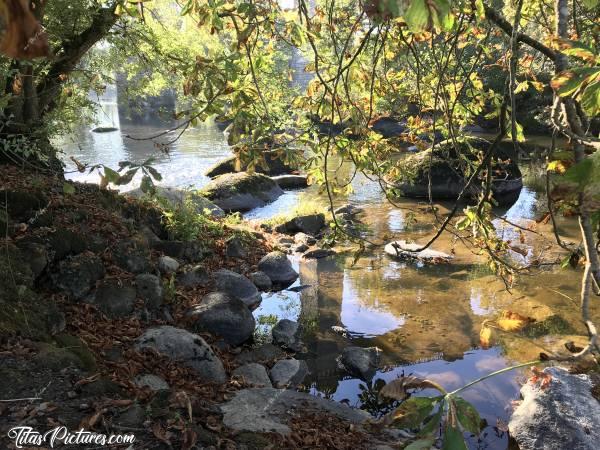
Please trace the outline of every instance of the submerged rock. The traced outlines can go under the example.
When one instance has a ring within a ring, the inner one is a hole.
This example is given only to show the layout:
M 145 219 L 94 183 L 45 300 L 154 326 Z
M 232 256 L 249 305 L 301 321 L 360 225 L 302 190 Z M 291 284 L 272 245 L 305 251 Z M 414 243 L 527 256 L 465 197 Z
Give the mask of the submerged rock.
M 309 372 L 307 364 L 304 360 L 287 359 L 285 360 L 280 360 L 272 367 L 269 375 L 274 386 L 278 388 L 289 387 L 295 387 L 302 383 L 302 382 Z
M 226 269 L 222 269 L 214 273 L 215 279 L 215 283 L 217 290 L 224 292 L 232 296 L 239 298 L 247 307 L 251 308 L 257 306 L 262 300 L 261 295 L 255 285 L 249 279 L 242 275 Z
M 353 347 L 346 347 L 343 351 L 339 361 L 343 369 L 344 369 L 352 375 L 356 376 L 368 382 L 373 377 L 378 366 L 381 352 L 381 350 L 375 347 L 366 348 L 351 346 Z
M 422 245 L 415 243 L 409 243 L 403 240 L 391 242 L 385 246 L 384 251 L 391 257 L 399 259 L 411 259 L 426 263 L 433 263 L 448 262 L 453 259 L 453 256 L 445 253 L 428 248 L 417 252 L 416 250 L 420 249 Z
M 224 425 L 236 431 L 269 432 L 276 432 L 282 434 L 290 434 L 291 430 L 288 424 L 294 417 L 310 413 L 328 413 L 355 424 L 361 424 L 371 417 L 367 412 L 350 408 L 345 405 L 333 401 L 294 391 L 270 388 L 253 388 L 236 391 L 234 398 L 225 404 L 221 405 L 221 409 L 224 415 L 223 419 Z
M 273 327 L 272 332 L 273 343 L 287 349 L 298 352 L 303 350 L 302 335 L 302 326 L 297 322 L 286 319 L 282 319 Z
M 204 297 L 200 305 L 194 307 L 187 313 L 191 320 L 193 329 L 198 332 L 207 331 L 213 334 L 221 337 L 230 345 L 238 345 L 248 340 L 253 334 L 255 327 L 255 320 L 252 314 L 248 308 L 242 301 L 223 292 L 213 292 Z
M 523 400 L 515 410 L 509 422 L 510 435 L 516 440 L 521 450 L 553 449 L 596 449 L 600 440 L 600 402 L 591 395 L 592 383 L 588 375 L 578 375 L 570 374 L 566 369 L 558 367 L 550 367 L 543 371 L 552 377 L 549 385 L 542 389 L 538 384 L 526 383 L 521 390 Z
M 275 200 L 283 194 L 283 190 L 270 178 L 264 175 L 256 173 L 252 174 L 242 172 L 237 173 L 221 175 L 205 186 L 201 193 L 225 211 L 248 211 L 254 208 L 263 206 Z
M 277 289 L 284 289 L 292 284 L 298 277 L 298 273 L 293 269 L 291 264 L 286 255 L 281 252 L 271 252 L 263 257 L 258 264 L 258 269 L 263 272 L 269 277 L 273 284 Z
M 219 383 L 225 382 L 227 378 L 224 368 L 220 360 L 214 353 L 211 348 L 202 337 L 182 329 L 169 326 L 162 326 L 149 329 L 137 339 L 136 348 L 139 351 L 147 348 L 151 348 L 172 360 L 183 364 L 195 370 L 202 380 Z

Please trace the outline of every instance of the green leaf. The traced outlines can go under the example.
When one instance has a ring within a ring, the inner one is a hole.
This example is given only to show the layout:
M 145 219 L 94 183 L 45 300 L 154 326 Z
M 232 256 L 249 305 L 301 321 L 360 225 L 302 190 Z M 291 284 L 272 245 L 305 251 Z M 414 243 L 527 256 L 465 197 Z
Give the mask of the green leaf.
M 123 175 L 119 177 L 115 184 L 120 185 L 125 185 L 129 183 L 137 172 L 139 168 L 135 168 L 129 170 Z
M 66 182 L 64 183 L 63 184 L 63 193 L 67 195 L 71 195 L 75 193 L 76 191 L 75 187 L 70 183 Z
M 406 429 L 412 429 L 419 428 L 425 419 L 430 415 L 435 404 L 439 397 L 435 398 L 421 397 L 411 397 L 402 403 L 393 413 L 394 421 L 393 423 L 395 427 Z
M 425 0 L 412 0 L 409 7 L 405 13 L 404 17 L 408 25 L 411 30 L 416 32 L 421 31 L 427 28 L 429 21 L 429 11 L 426 5 Z
M 153 179 L 157 181 L 161 181 L 162 180 L 162 176 L 154 167 L 150 166 L 146 166 L 145 169 L 149 172 Z
M 463 434 L 461 430 L 455 427 L 453 427 L 447 422 L 444 432 L 443 439 L 443 443 L 442 450 L 469 450 L 464 440 Z
M 151 178 L 147 175 L 144 175 L 141 182 L 140 188 L 144 193 L 149 194 L 153 194 L 155 191 L 155 187 L 153 183 Z
M 561 72 L 551 80 L 551 85 L 560 97 L 570 96 L 583 86 L 584 83 L 588 81 L 588 79 L 596 76 L 600 74 L 600 67 L 580 67 Z
M 571 182 L 576 183 L 582 188 L 589 183 L 592 177 L 594 166 L 594 161 L 590 158 L 586 158 L 568 169 L 564 174 L 562 178 L 567 181 Z
M 596 60 L 597 56 L 592 48 L 580 42 L 567 39 L 560 39 L 555 42 L 557 42 L 557 46 L 560 51 L 566 55 L 576 57 L 588 61 L 592 62 Z
M 464 429 L 470 432 L 475 435 L 479 435 L 481 431 L 481 419 L 478 412 L 471 404 L 460 397 L 454 397 L 453 400 L 456 406 L 457 415 L 459 422 Z
M 594 116 L 600 113 L 600 81 L 596 81 L 596 82 L 589 85 L 587 87 L 584 91 L 581 96 L 581 105 L 585 112 L 590 116 Z
M 420 439 L 416 441 L 413 442 L 404 448 L 404 450 L 429 450 L 433 445 L 435 441 L 435 437 L 427 437 L 429 438 Z
M 600 0 L 583 0 L 583 4 L 584 4 L 586 8 L 591 9 L 589 10 L 596 8 L 600 2 Z
M 105 166 L 104 169 L 104 176 L 106 179 L 108 183 L 113 183 L 118 184 L 118 179 L 119 181 L 120 177 L 119 173 Z

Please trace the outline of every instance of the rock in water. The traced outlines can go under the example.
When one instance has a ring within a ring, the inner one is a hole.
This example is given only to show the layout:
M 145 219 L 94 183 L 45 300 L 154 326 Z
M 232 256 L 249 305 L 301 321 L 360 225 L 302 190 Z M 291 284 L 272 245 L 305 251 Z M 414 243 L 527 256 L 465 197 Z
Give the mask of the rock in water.
M 272 177 L 282 189 L 287 190 L 307 188 L 308 184 L 308 179 L 306 175 L 281 175 Z
M 265 273 L 261 271 L 257 271 L 250 274 L 250 279 L 260 291 L 269 291 L 272 286 L 272 281 Z
M 286 319 L 282 319 L 273 327 L 272 331 L 273 343 L 280 346 L 297 352 L 302 351 L 303 345 L 301 340 L 302 334 L 302 326 L 297 322 Z
M 261 295 L 255 285 L 249 279 L 242 275 L 226 269 L 222 269 L 214 273 L 215 278 L 215 282 L 217 290 L 224 292 L 232 296 L 240 299 L 247 307 L 251 308 L 257 306 L 262 300 Z
M 589 450 L 597 449 L 600 442 L 600 402 L 591 395 L 592 383 L 588 375 L 578 375 L 570 374 L 566 369 L 558 367 L 550 367 L 543 371 L 552 377 L 550 383 L 543 389 L 537 384 L 526 383 L 521 389 L 523 400 L 515 410 L 509 422 L 510 435 L 516 440 L 521 450 L 555 449 Z
M 238 345 L 248 340 L 253 334 L 255 327 L 255 320 L 252 314 L 248 308 L 242 301 L 223 292 L 214 292 L 205 296 L 202 300 L 201 304 L 192 308 L 187 314 L 191 319 L 194 330 L 199 332 L 206 331 L 221 337 L 230 345 Z
M 294 218 L 282 224 L 275 227 L 276 232 L 288 234 L 294 234 L 300 232 L 310 235 L 315 235 L 325 227 L 326 223 L 324 214 L 312 214 L 294 217 Z
M 206 185 L 200 193 L 224 210 L 227 211 L 239 212 L 248 211 L 254 208 L 263 206 L 275 200 L 283 194 L 283 190 L 279 187 L 277 183 L 267 176 L 258 173 L 250 174 L 244 172 L 221 175 Z
M 274 287 L 278 289 L 284 289 L 292 284 L 298 277 L 298 273 L 293 269 L 291 264 L 286 255 L 281 252 L 271 252 L 263 257 L 258 264 L 258 269 L 266 274 L 271 280 Z
M 219 383 L 225 382 L 227 378 L 224 368 L 221 362 L 204 339 L 197 335 L 182 329 L 169 326 L 162 326 L 149 329 L 137 339 L 136 350 L 142 350 L 146 348 L 151 348 L 163 355 L 174 361 L 179 362 L 195 370 L 203 380 Z
M 355 424 L 361 424 L 371 417 L 366 411 L 352 409 L 345 405 L 308 394 L 289 390 L 283 390 L 271 388 L 253 388 L 235 392 L 235 397 L 227 403 L 222 405 L 221 409 L 224 415 L 223 420 L 225 426 L 237 431 L 268 432 L 276 432 L 282 434 L 290 434 L 291 430 L 288 425 L 291 419 L 299 414 L 312 413 L 327 413 L 335 415 L 342 419 Z
M 433 263 L 448 262 L 454 257 L 448 254 L 428 248 L 424 250 L 416 252 L 422 245 L 415 243 L 408 243 L 403 240 L 391 242 L 385 246 L 384 250 L 389 256 L 400 259 L 411 259 L 426 263 Z
M 367 381 L 373 377 L 378 366 L 381 350 L 375 347 L 368 348 L 364 348 L 352 346 L 344 349 L 339 361 L 344 369 L 351 374 Z

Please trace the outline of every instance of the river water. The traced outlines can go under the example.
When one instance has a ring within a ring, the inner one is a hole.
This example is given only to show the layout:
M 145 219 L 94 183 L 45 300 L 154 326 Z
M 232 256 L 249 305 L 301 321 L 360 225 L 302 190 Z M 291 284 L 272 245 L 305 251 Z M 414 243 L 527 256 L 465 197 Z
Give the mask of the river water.
M 264 295 L 262 304 L 255 312 L 262 331 L 267 331 L 274 319 L 288 318 L 303 323 L 308 352 L 302 355 L 311 370 L 307 385 L 310 392 L 377 412 L 375 386 L 403 374 L 415 374 L 436 380 L 449 390 L 455 389 L 476 378 L 514 363 L 535 358 L 540 348 L 507 337 L 501 345 L 482 350 L 479 345 L 479 333 L 482 321 L 507 308 L 540 319 L 552 313 L 561 315 L 574 327 L 576 335 L 585 333 L 571 299 L 577 299 L 580 273 L 551 266 L 530 275 L 520 276 L 511 290 L 507 290 L 504 283 L 486 269 L 483 257 L 474 254 L 449 234 L 443 234 L 435 246 L 438 250 L 455 252 L 455 260 L 449 265 L 424 266 L 391 260 L 378 248 L 366 254 L 355 263 L 353 253 L 342 253 L 335 257 L 317 261 L 290 257 L 301 277 L 294 286 L 309 286 L 297 292 L 287 291 Z M 203 175 L 206 169 L 231 153 L 221 130 L 213 124 L 202 125 L 188 131 L 173 145 L 169 154 L 162 153 L 149 141 L 131 140 L 124 136 L 146 137 L 164 131 L 166 124 L 129 124 L 119 120 L 116 103 L 108 96 L 98 114 L 97 125 L 118 127 L 120 131 L 99 134 L 90 132 L 91 126 L 84 126 L 72 135 L 62 137 L 54 143 L 63 149 L 69 179 L 98 183 L 99 175 L 77 172 L 70 156 L 86 164 L 102 163 L 115 169 L 119 161 L 141 162 L 150 157 L 156 158 L 155 166 L 163 175 L 163 186 L 200 188 L 210 180 Z M 386 203 L 377 185 L 358 175 L 353 181 L 354 193 L 335 200 L 338 205 L 350 203 L 363 208 L 362 220 L 370 227 L 373 240 L 388 241 L 395 238 L 425 241 L 434 231 L 433 219 L 423 203 L 405 200 L 396 207 Z M 488 425 L 480 437 L 471 439 L 472 448 L 507 449 L 507 437 L 501 424 L 509 419 L 511 401 L 519 398 L 519 386 L 526 378 L 525 371 L 513 371 L 478 384 L 464 392 L 464 398 L 474 403 Z M 522 262 L 543 258 L 553 260 L 549 225 L 535 224 L 544 209 L 545 197 L 538 191 L 539 179 L 535 175 L 536 167 L 524 165 L 526 185 L 516 203 L 498 214 L 524 227 L 534 226 L 541 235 L 526 233 L 520 243 L 527 251 L 526 255 L 513 255 Z M 337 371 L 336 357 L 348 345 L 377 346 L 383 350 L 383 366 L 370 384 Z M 304 191 L 289 191 L 275 202 L 246 214 L 247 219 L 264 219 L 292 209 L 302 202 L 327 206 L 327 199 L 313 188 Z M 577 230 L 572 220 L 561 219 L 562 234 L 575 242 Z M 499 232 L 520 241 L 519 231 L 498 219 Z M 345 336 L 333 331 L 333 326 L 346 328 Z

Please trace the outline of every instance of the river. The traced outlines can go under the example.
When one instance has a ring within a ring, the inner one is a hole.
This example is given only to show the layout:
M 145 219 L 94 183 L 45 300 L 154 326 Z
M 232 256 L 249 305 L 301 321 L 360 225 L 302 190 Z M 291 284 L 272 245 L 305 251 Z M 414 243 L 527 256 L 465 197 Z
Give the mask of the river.
M 511 339 L 489 349 L 479 348 L 479 333 L 482 321 L 506 309 L 537 317 L 550 311 L 563 316 L 581 335 L 585 331 L 578 321 L 577 310 L 568 298 L 577 299 L 580 273 L 551 266 L 532 274 L 520 276 L 509 293 L 502 281 L 488 271 L 481 256 L 476 255 L 445 233 L 435 245 L 442 251 L 455 251 L 455 260 L 449 265 L 424 266 L 391 260 L 379 248 L 367 253 L 355 263 L 351 252 L 318 261 L 290 257 L 301 277 L 294 286 L 309 286 L 297 292 L 288 290 L 263 296 L 263 302 L 254 313 L 262 325 L 258 327 L 265 332 L 276 317 L 298 320 L 304 325 L 308 352 L 300 356 L 307 360 L 311 373 L 307 383 L 310 392 L 378 412 L 372 405 L 376 395 L 372 387 L 380 380 L 388 381 L 402 374 L 414 374 L 438 381 L 448 390 L 457 388 L 471 380 L 514 363 L 534 358 L 539 349 Z M 116 103 L 109 93 L 98 112 L 98 125 L 119 127 L 113 133 L 91 133 L 92 126 L 83 126 L 73 134 L 56 140 L 55 144 L 63 150 L 69 179 L 98 183 L 98 173 L 77 173 L 70 156 L 86 164 L 102 163 L 115 169 L 123 159 L 139 163 L 153 156 L 165 186 L 200 188 L 210 180 L 203 174 L 208 167 L 231 154 L 222 132 L 215 124 L 203 124 L 184 133 L 167 154 L 160 152 L 151 142 L 128 139 L 127 135 L 138 137 L 150 136 L 164 130 L 165 124 L 131 124 L 120 120 Z M 363 221 L 372 228 L 372 238 L 386 241 L 396 238 L 423 241 L 434 232 L 434 224 L 425 204 L 404 199 L 396 208 L 385 201 L 377 185 L 358 175 L 353 181 L 354 193 L 335 200 L 339 205 L 349 203 L 364 208 Z M 488 425 L 480 437 L 470 439 L 472 448 L 506 449 L 508 440 L 503 425 L 509 418 L 511 401 L 519 398 L 519 386 L 526 378 L 526 371 L 513 371 L 478 384 L 464 392 L 464 397 L 476 406 Z M 534 226 L 541 235 L 526 233 L 522 243 L 528 254 L 514 256 L 527 261 L 552 255 L 549 226 L 535 222 L 544 209 L 545 195 L 539 191 L 535 165 L 524 165 L 526 185 L 515 204 L 497 214 L 525 227 Z M 383 366 L 370 385 L 337 371 L 336 358 L 347 345 L 376 346 L 383 349 Z M 313 187 L 303 191 L 288 191 L 274 203 L 245 214 L 248 219 L 264 219 L 289 210 L 302 201 L 327 206 L 327 199 Z M 575 241 L 577 230 L 572 220 L 560 219 L 563 234 Z M 499 232 L 516 238 L 520 233 L 498 219 Z M 345 337 L 331 330 L 333 326 L 346 328 Z

